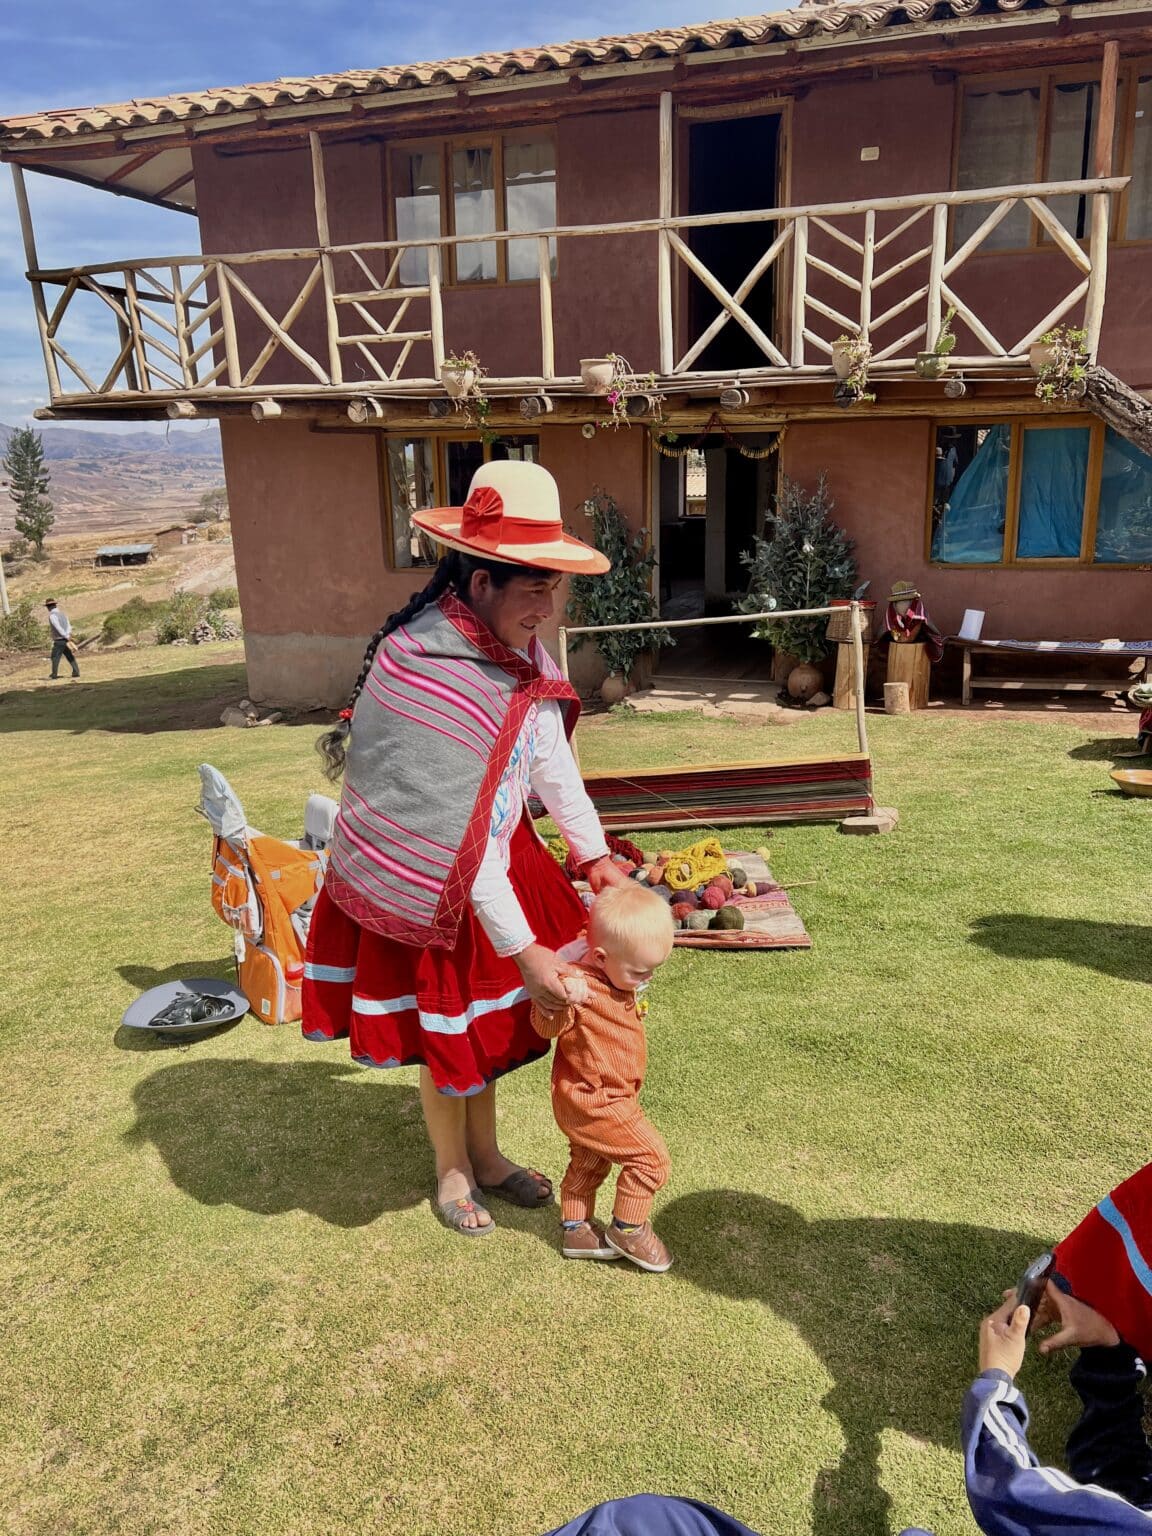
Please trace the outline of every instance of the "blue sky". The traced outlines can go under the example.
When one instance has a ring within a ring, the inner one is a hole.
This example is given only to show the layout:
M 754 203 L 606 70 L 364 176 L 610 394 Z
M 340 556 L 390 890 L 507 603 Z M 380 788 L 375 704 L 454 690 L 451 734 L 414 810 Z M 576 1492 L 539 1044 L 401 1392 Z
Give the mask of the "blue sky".
M 193 10 L 169 0 L 144 8 L 137 0 L 56 0 L 50 5 L 4 8 L 9 19 L 0 22 L 0 116 L 58 107 L 116 102 L 136 97 L 430 59 L 696 22 L 727 12 L 722 0 L 618 0 L 613 3 L 543 0 L 530 7 L 509 0 L 488 0 L 485 5 L 448 0 L 294 0 L 204 0 Z M 66 266 L 198 248 L 189 217 L 45 176 L 27 177 L 41 265 Z M 10 182 L 0 167 L 0 422 L 24 424 L 48 396 Z

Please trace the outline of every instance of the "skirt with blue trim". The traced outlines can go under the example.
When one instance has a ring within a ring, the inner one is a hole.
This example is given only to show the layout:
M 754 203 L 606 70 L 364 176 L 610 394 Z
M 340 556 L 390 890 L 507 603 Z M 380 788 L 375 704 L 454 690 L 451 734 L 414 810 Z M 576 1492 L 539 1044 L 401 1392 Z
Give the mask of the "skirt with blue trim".
M 321 890 L 312 918 L 303 982 L 303 1033 L 309 1040 L 349 1039 L 353 1059 L 365 1066 L 392 1067 L 419 1064 L 427 1066 L 440 1093 L 464 1096 L 477 1093 L 497 1077 L 546 1054 L 549 1044 L 534 1032 L 530 1020 L 530 1003 L 514 960 L 498 957 L 470 907 L 466 908 L 455 949 L 419 948 L 364 930 Z M 511 837 L 509 879 L 539 943 L 555 949 L 577 937 L 585 925 L 586 911 L 562 870 L 539 840 L 525 815 Z

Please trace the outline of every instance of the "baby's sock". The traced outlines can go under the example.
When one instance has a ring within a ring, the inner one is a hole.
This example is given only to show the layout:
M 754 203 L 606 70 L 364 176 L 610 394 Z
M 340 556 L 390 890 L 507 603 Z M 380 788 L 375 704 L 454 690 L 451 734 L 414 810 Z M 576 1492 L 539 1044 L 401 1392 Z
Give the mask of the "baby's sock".
M 637 1230 L 643 1223 L 627 1223 L 614 1216 L 612 1225 L 618 1229 L 624 1231 L 630 1231 Z
M 584 1224 L 583 1220 L 562 1220 L 562 1228 L 566 1231 L 576 1230 Z

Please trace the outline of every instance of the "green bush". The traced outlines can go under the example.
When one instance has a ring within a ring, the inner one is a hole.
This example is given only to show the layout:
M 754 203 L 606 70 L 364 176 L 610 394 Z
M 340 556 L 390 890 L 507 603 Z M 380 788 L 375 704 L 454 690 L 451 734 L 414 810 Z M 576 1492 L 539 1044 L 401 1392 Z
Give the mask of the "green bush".
M 583 506 L 593 525 L 595 547 L 607 556 L 612 568 L 603 575 L 573 577 L 570 583 L 569 611 L 577 626 L 636 623 L 659 616 L 650 586 L 655 558 L 643 534 L 631 535 L 614 499 L 598 486 Z M 571 643 L 573 651 L 591 639 L 609 671 L 628 678 L 638 657 L 650 649 L 675 644 L 670 632 L 662 627 L 575 637 Z
M 172 644 L 178 640 L 189 641 L 196 626 L 205 616 L 207 610 L 205 600 L 196 594 L 179 590 L 162 606 L 156 621 L 156 638 L 158 644 Z
M 209 613 L 216 611 L 231 609 L 239 606 L 238 590 L 235 586 L 216 589 L 208 596 L 207 605 Z
M 23 598 L 15 606 L 9 616 L 0 616 L 0 651 L 21 652 L 33 651 L 46 647 L 48 642 L 47 627 L 34 616 L 32 598 Z
M 164 601 L 150 602 L 139 596 L 135 596 L 105 617 L 101 634 L 101 643 L 110 644 L 126 636 L 136 637 L 158 622 L 167 605 Z

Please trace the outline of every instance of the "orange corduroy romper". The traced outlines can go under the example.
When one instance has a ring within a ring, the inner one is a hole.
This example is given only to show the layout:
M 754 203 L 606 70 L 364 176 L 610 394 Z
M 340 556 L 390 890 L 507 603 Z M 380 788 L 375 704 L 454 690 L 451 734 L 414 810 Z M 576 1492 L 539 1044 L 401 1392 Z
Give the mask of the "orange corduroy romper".
M 646 1042 L 642 1012 L 635 993 L 616 990 L 597 969 L 579 965 L 589 985 L 589 1002 L 549 1012 L 535 1003 L 531 1019 L 539 1035 L 557 1040 L 552 1073 L 552 1101 L 557 1124 L 570 1141 L 570 1162 L 561 1186 L 561 1214 L 564 1221 L 592 1220 L 597 1192 L 614 1164 L 620 1167 L 613 1215 L 621 1222 L 638 1224 L 648 1220 L 655 1192 L 667 1182 L 671 1164 L 663 1138 L 644 1116 L 638 1101 L 646 1066 Z

